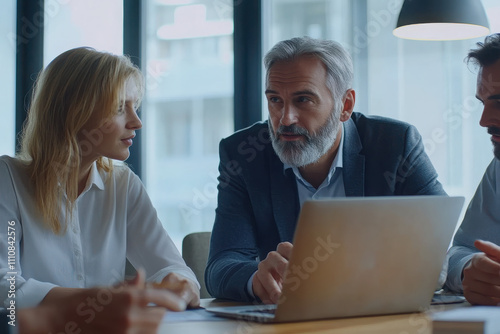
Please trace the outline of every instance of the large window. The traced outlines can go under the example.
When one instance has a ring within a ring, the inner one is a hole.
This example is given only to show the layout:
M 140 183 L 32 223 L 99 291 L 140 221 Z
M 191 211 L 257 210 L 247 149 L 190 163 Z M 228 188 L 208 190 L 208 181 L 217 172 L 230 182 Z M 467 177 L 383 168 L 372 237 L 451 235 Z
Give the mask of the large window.
M 0 61 L 2 68 L 2 74 L 0 77 L 0 91 L 2 95 L 2 106 L 0 110 L 0 118 L 1 116 L 0 129 L 1 138 L 0 143 L 0 155 L 8 155 L 13 156 L 15 151 L 15 89 L 16 49 L 17 38 L 16 27 L 16 0 L 8 0 L 2 2 L 2 12 L 3 10 L 2 20 L 0 20 L 0 43 Z
M 142 68 L 148 82 L 142 109 L 142 177 L 161 221 L 179 248 L 183 237 L 190 232 L 211 230 L 214 221 L 217 193 L 218 142 L 233 132 L 233 4 L 233 0 L 142 0 Z M 480 39 L 448 42 L 427 42 L 402 40 L 391 35 L 403 0 L 262 0 L 263 13 L 263 53 L 280 40 L 303 35 L 336 40 L 346 46 L 353 57 L 355 69 L 354 88 L 357 92 L 356 111 L 396 118 L 414 124 L 422 134 L 426 149 L 438 172 L 441 180 L 449 194 L 471 197 L 487 165 L 492 158 L 492 147 L 485 130 L 478 125 L 482 106 L 474 99 L 476 75 L 463 61 L 468 49 L 473 48 Z M 89 0 L 85 1 L 45 1 L 44 66 L 64 50 L 79 46 L 89 46 L 119 54 L 123 52 L 123 0 Z M 13 154 L 15 134 L 14 120 L 15 42 L 9 36 L 15 34 L 16 0 L 7 0 L 2 8 L 8 14 L 0 23 L 0 32 L 7 37 L 0 40 L 3 74 L 0 81 L 4 102 L 2 110 L 0 154 Z M 483 0 L 493 32 L 500 32 L 500 5 L 497 0 Z M 267 119 L 267 107 L 262 93 L 263 112 L 262 119 Z
M 45 1 L 44 50 L 44 67 L 59 54 L 72 48 L 84 46 L 92 47 L 98 50 L 106 51 L 118 54 L 123 54 L 123 0 L 86 0 L 84 1 Z
M 147 90 L 143 108 L 145 171 L 143 178 L 161 220 L 174 241 L 179 247 L 183 237 L 190 232 L 212 230 L 217 193 L 218 142 L 233 132 L 233 40 L 232 1 L 220 0 L 157 0 L 146 2 L 145 30 L 143 69 L 147 76 Z
M 303 35 L 336 40 L 348 48 L 354 60 L 355 76 L 354 89 L 358 92 L 355 111 L 391 117 L 411 123 L 417 127 L 423 137 L 426 150 L 438 172 L 440 180 L 449 194 L 466 196 L 470 200 L 487 165 L 493 157 L 491 143 L 485 130 L 478 125 L 482 109 L 480 104 L 475 98 L 476 73 L 470 70 L 464 62 L 467 51 L 482 39 L 439 42 L 401 40 L 392 35 L 403 0 L 338 1 L 320 0 L 271 0 L 266 2 L 264 52 L 280 40 Z M 483 0 L 493 32 L 500 32 L 500 4 L 493 0 Z

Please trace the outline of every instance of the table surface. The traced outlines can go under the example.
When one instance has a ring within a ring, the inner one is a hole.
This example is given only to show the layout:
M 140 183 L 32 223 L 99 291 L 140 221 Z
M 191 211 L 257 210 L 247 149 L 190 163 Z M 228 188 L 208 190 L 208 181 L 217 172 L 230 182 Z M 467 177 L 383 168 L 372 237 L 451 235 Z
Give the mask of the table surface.
M 324 334 L 328 333 L 359 334 L 393 334 L 432 334 L 432 325 L 429 314 L 457 307 L 463 307 L 469 304 L 463 303 L 462 304 L 434 305 L 420 313 L 402 314 L 325 320 L 275 324 L 261 324 L 242 320 L 206 321 L 174 322 L 165 322 L 161 325 L 158 333 L 170 333 L 189 334 L 193 333 L 214 334 L 254 334 L 267 333 L 279 334 L 302 333 L 320 333 Z M 231 302 L 226 302 L 210 299 L 203 299 L 201 305 L 204 307 L 214 306 L 239 305 Z

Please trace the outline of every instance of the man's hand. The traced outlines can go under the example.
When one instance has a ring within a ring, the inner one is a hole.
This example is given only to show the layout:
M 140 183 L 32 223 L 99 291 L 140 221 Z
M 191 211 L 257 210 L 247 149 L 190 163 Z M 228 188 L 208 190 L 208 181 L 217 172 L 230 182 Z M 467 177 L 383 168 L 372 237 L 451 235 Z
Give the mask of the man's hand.
M 187 305 L 192 308 L 197 308 L 200 304 L 200 292 L 197 285 L 193 282 L 175 273 L 170 273 L 163 279 L 161 283 L 154 283 L 153 286 L 160 289 L 165 289 L 172 292 L 181 298 L 186 301 Z
M 462 283 L 465 297 L 471 304 L 490 305 L 500 305 L 500 247 L 490 242 L 480 240 L 476 240 L 474 246 L 482 252 L 474 255 L 469 263 L 463 270 L 463 278 Z
M 288 265 L 288 261 L 292 252 L 293 246 L 290 242 L 283 242 L 277 245 L 277 250 L 270 252 L 264 260 L 259 263 L 257 271 L 253 277 L 252 284 L 253 293 L 264 303 L 269 304 L 277 303 L 281 294 L 284 277 Z

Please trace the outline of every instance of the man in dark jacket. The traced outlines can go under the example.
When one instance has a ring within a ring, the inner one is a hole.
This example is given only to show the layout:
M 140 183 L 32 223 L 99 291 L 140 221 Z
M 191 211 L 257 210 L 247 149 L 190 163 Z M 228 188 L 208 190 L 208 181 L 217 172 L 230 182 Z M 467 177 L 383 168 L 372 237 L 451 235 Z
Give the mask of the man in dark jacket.
M 352 62 L 347 52 L 336 42 L 305 37 L 283 41 L 274 46 L 264 59 L 267 72 L 265 93 L 268 101 L 269 120 L 240 131 L 220 142 L 219 186 L 218 204 L 205 277 L 208 291 L 215 297 L 244 301 L 258 300 L 267 303 L 276 303 L 281 291 L 289 257 L 293 247 L 291 243 L 301 205 L 307 199 L 325 197 L 413 195 L 446 195 L 437 178 L 437 174 L 424 150 L 421 137 L 412 125 L 390 119 L 354 113 L 355 93 L 351 87 L 353 78 Z

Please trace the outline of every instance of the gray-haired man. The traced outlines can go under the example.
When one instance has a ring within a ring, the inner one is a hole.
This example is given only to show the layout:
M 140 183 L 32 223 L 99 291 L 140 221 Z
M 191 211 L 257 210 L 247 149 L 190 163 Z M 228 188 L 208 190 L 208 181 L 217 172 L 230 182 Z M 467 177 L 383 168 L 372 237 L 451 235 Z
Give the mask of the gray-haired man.
M 292 241 L 299 210 L 306 199 L 324 197 L 409 195 L 441 195 L 445 194 L 423 146 L 421 137 L 412 125 L 382 117 L 370 117 L 354 112 L 355 92 L 352 88 L 353 67 L 350 55 L 336 42 L 303 37 L 280 42 L 269 51 L 264 60 L 267 72 L 265 93 L 268 103 L 269 119 L 237 132 L 220 143 L 219 187 L 218 204 L 212 236 L 210 254 L 205 276 L 208 290 L 215 297 L 244 301 L 259 300 L 265 303 L 276 303 L 281 293 L 285 272 L 298 270 L 287 266 L 292 249 Z M 327 248 L 329 240 L 323 240 Z

